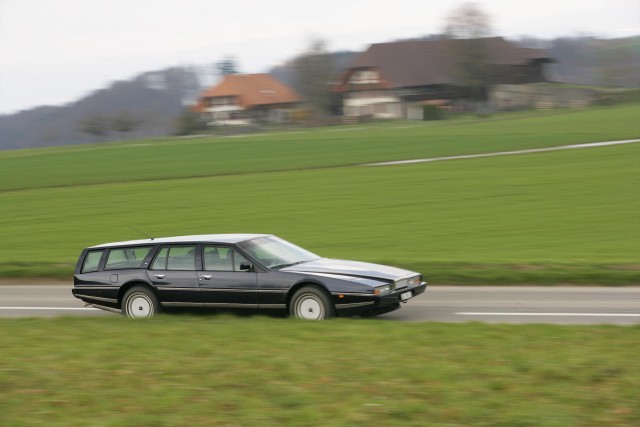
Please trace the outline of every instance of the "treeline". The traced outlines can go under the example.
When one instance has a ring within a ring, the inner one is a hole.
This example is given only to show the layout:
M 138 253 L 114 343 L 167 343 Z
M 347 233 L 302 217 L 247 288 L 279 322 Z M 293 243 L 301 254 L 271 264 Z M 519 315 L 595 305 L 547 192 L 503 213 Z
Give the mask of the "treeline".
M 549 67 L 549 79 L 565 83 L 612 88 L 640 88 L 640 36 L 614 39 L 600 39 L 589 36 L 565 37 L 549 40 L 526 37 L 514 41 L 522 46 L 546 49 L 550 57 L 554 58 L 557 62 Z
M 169 135 L 174 132 L 175 121 L 188 102 L 192 101 L 201 89 L 199 70 L 189 67 L 174 67 L 168 69 L 141 74 L 130 80 L 113 82 L 109 87 L 94 92 L 76 102 L 57 107 L 45 106 L 23 111 L 12 115 L 0 116 L 0 149 L 10 149 L 87 143 L 122 138 L 140 138 Z

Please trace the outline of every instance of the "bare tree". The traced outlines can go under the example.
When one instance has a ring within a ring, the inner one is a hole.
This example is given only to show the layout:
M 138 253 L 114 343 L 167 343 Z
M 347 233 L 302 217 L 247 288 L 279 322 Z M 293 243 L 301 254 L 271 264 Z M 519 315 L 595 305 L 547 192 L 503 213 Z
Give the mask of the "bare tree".
M 477 4 L 473 3 L 465 3 L 453 11 L 448 15 L 447 22 L 445 29 L 445 34 L 451 38 L 462 39 L 476 39 L 490 36 L 492 31 L 489 16 L 479 8 Z
M 236 74 L 239 72 L 238 69 L 237 64 L 234 58 L 230 56 L 228 56 L 214 64 L 214 67 L 217 73 L 218 74 L 223 77 L 232 74 Z
M 318 38 L 311 41 L 307 51 L 298 56 L 294 61 L 296 89 L 304 96 L 311 106 L 315 108 L 319 113 L 324 114 L 329 113 L 331 99 L 328 90 L 328 84 L 331 80 L 333 76 L 333 68 L 331 55 L 326 48 L 326 42 L 322 39 Z
M 491 76 L 490 53 L 486 38 L 492 33 L 489 16 L 473 3 L 466 3 L 453 11 L 448 17 L 445 32 L 447 37 L 451 39 L 451 53 L 454 58 L 454 72 L 460 84 L 467 89 L 469 97 L 476 101 L 482 101 L 486 99 L 488 87 L 491 82 Z

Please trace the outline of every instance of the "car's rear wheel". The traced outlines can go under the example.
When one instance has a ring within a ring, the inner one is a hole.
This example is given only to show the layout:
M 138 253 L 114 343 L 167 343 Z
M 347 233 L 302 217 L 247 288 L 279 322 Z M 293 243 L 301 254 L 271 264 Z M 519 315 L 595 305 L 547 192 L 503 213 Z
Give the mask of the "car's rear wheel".
M 125 294 L 122 300 L 122 311 L 125 316 L 132 318 L 149 318 L 156 314 L 160 311 L 160 306 L 156 297 L 150 289 L 140 286 L 135 286 L 128 290 Z
M 305 286 L 296 291 L 291 300 L 290 307 L 290 314 L 297 318 L 307 320 L 321 320 L 335 316 L 335 309 L 331 303 L 328 295 L 323 290 L 313 286 Z

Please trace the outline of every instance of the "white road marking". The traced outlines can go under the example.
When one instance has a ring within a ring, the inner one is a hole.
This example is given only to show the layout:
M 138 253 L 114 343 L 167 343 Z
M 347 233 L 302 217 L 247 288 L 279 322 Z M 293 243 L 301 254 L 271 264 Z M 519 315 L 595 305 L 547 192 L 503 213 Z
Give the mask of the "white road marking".
M 366 129 L 363 127 L 356 127 L 352 128 L 344 128 L 330 129 L 324 130 L 327 132 L 332 132 L 351 131 L 356 131 Z
M 391 128 L 393 129 L 405 129 L 412 128 L 423 127 L 427 125 L 413 125 L 395 126 Z
M 4 306 L 0 308 L 0 310 L 100 310 L 92 307 L 20 307 Z
M 477 315 L 496 316 L 579 316 L 602 317 L 640 317 L 640 313 L 636 314 L 632 313 L 560 313 L 548 312 L 544 313 L 540 312 L 533 312 L 529 313 L 525 312 L 458 312 L 457 315 L 469 315 L 473 316 Z
M 500 156 L 524 154 L 574 149 L 590 148 L 597 147 L 616 145 L 634 143 L 640 142 L 640 139 L 633 139 L 629 140 L 611 141 L 580 144 L 576 144 L 542 148 L 488 153 L 465 155 L 450 156 L 430 158 L 415 159 L 411 160 L 394 161 L 375 163 L 365 164 L 361 166 L 385 166 L 411 164 L 450 160 L 469 159 Z

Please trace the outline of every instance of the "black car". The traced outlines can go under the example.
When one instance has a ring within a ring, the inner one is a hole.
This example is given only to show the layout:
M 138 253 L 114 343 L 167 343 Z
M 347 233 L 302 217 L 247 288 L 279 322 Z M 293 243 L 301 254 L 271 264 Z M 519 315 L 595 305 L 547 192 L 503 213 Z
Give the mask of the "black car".
M 378 315 L 400 308 L 400 303 L 424 292 L 426 285 L 419 273 L 377 264 L 323 258 L 275 236 L 252 234 L 222 234 L 160 238 L 112 243 L 89 247 L 82 251 L 75 269 L 73 295 L 92 306 L 136 318 L 150 317 L 164 309 L 176 307 L 207 308 L 287 309 L 292 316 L 305 319 L 323 319 L 335 316 Z

